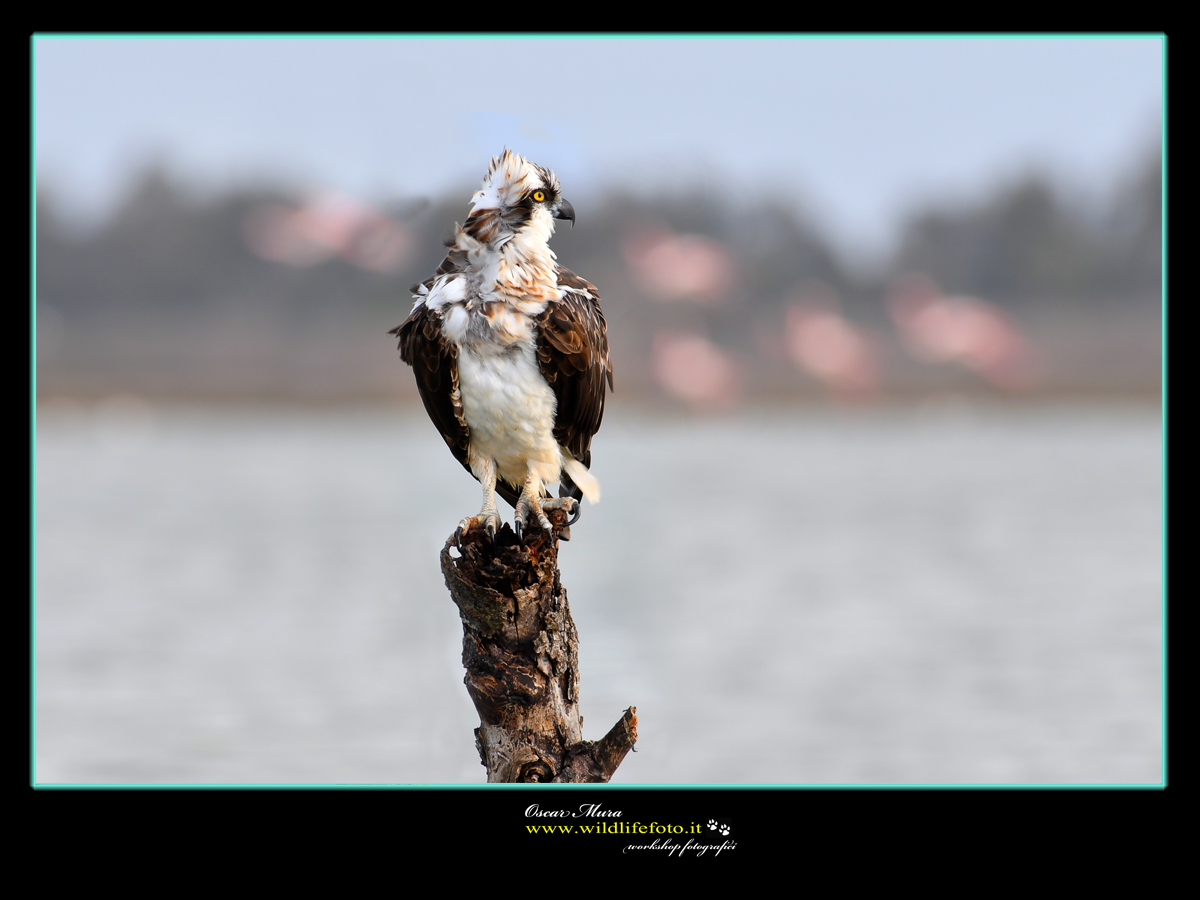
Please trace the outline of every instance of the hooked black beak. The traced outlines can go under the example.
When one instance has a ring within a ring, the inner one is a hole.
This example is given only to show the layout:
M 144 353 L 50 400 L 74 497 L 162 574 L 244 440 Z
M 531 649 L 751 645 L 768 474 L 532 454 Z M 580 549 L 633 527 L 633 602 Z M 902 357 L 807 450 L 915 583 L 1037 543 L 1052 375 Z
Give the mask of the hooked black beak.
M 575 218 L 575 212 L 572 205 L 565 199 L 561 199 L 553 214 L 554 218 L 569 220 L 573 228 Z

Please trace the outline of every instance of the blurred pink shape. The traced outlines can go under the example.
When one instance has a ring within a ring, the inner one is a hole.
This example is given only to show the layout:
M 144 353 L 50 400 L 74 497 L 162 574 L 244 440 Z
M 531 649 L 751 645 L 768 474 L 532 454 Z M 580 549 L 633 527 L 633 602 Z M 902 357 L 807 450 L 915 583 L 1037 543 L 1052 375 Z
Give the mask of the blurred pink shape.
M 331 192 L 316 195 L 300 209 L 277 205 L 262 205 L 250 211 L 244 223 L 244 235 L 252 252 L 264 259 L 293 266 L 311 266 L 325 261 L 336 254 L 357 266 L 386 274 L 398 272 L 409 257 L 413 243 L 407 229 L 348 196 Z
M 676 332 L 659 332 L 654 336 L 653 351 L 653 365 L 654 375 L 662 387 L 670 393 L 694 405 L 726 405 L 735 401 L 739 394 L 741 375 L 739 366 L 731 356 L 702 336 Z
M 797 366 L 813 375 L 836 392 L 851 395 L 869 395 L 878 389 L 878 377 L 874 349 L 868 338 L 835 311 L 796 303 L 787 310 L 786 339 L 789 356 Z
M 1032 347 L 1006 315 L 993 305 L 975 297 L 943 295 L 931 279 L 917 272 L 897 278 L 889 291 L 888 308 L 906 348 L 915 359 L 929 363 L 959 362 L 996 385 L 1010 390 L 1031 387 L 1037 380 L 1037 371 Z
M 626 238 L 623 244 L 625 258 L 642 288 L 654 298 L 669 301 L 688 298 L 704 302 L 718 302 L 726 299 L 734 277 L 734 262 L 728 251 L 717 241 L 700 235 L 679 235 L 663 230 L 638 232 Z

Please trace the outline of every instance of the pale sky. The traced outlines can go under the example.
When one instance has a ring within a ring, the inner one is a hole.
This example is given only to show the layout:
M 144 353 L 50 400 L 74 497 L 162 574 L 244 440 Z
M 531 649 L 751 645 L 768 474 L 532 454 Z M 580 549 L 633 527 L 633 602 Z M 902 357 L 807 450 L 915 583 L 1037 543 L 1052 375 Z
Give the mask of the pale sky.
M 336 188 L 369 200 L 465 190 L 464 204 L 492 155 L 507 145 L 557 172 L 581 219 L 600 189 L 614 184 L 654 194 L 681 184 L 710 183 L 731 198 L 775 195 L 802 206 L 814 223 L 845 252 L 882 254 L 902 217 L 926 199 L 970 199 L 1033 168 L 1048 172 L 1082 193 L 1102 191 L 1140 162 L 1162 139 L 1162 39 L 1158 37 L 1002 38 L 325 38 L 69 38 L 35 37 L 35 157 L 40 181 L 53 184 L 67 208 L 93 218 L 111 207 L 137 168 L 156 158 L 199 185 L 217 188 L 261 178 L 299 188 Z

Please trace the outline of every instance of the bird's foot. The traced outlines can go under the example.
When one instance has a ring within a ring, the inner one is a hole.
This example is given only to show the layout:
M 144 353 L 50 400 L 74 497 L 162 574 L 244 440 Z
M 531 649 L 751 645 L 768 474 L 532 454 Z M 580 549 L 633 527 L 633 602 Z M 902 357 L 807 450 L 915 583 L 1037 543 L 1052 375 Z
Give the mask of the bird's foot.
M 580 502 L 571 497 L 547 499 L 541 499 L 524 492 L 518 501 L 514 525 L 519 542 L 524 543 L 524 526 L 527 520 L 536 519 L 537 524 L 544 530 L 551 541 L 555 539 L 555 528 L 558 528 L 558 537 L 570 541 L 569 526 L 579 519 Z M 552 522 L 548 514 L 556 511 L 562 511 L 562 516 L 559 523 Z
M 557 510 L 562 510 L 569 518 L 562 527 L 568 527 L 576 523 L 580 519 L 582 504 L 573 497 L 560 497 L 543 501 L 541 505 L 544 511 Z
M 455 533 L 455 544 L 461 546 L 461 538 L 475 528 L 482 528 L 487 534 L 489 543 L 495 544 L 497 534 L 500 530 L 502 523 L 497 510 L 493 507 L 489 509 L 485 507 L 478 515 L 465 518 L 461 521 Z

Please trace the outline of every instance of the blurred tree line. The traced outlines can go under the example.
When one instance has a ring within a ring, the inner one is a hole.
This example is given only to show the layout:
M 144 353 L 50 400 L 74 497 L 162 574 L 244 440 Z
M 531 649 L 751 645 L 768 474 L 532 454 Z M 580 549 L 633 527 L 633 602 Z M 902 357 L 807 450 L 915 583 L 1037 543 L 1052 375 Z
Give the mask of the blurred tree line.
M 1004 305 L 1055 298 L 1116 302 L 1160 297 L 1161 278 L 1162 170 L 1157 153 L 1135 176 L 1120 186 L 1109 201 L 1090 214 L 1067 206 L 1047 180 L 1033 175 L 1003 188 L 973 209 L 924 211 L 910 220 L 903 233 L 894 268 L 917 269 L 932 275 L 948 291 L 976 294 Z
M 927 208 L 908 219 L 886 272 L 870 274 L 848 269 L 814 225 L 778 203 L 737 201 L 704 191 L 653 198 L 612 193 L 594 208 L 579 208 L 576 228 L 559 228 L 553 244 L 561 262 L 601 287 L 620 386 L 637 390 L 648 383 L 653 335 L 665 329 L 693 331 L 738 354 L 761 383 L 793 377 L 771 353 L 771 335 L 780 332 L 785 308 L 806 285 L 823 285 L 847 318 L 883 333 L 888 327 L 883 300 L 890 276 L 910 270 L 924 271 L 949 292 L 975 294 L 1012 311 L 1059 305 L 1080 309 L 1120 306 L 1156 308 L 1161 291 L 1161 163 L 1157 154 L 1116 191 L 1082 209 L 1063 200 L 1053 183 L 1036 175 L 1000 187 L 975 206 Z M 465 215 L 472 186 L 439 201 L 402 201 L 376 209 L 412 239 L 406 258 L 386 272 L 366 268 L 338 255 L 310 265 L 287 265 L 255 255 L 246 227 L 256 209 L 302 205 L 284 192 L 253 188 L 197 199 L 159 168 L 147 171 L 110 218 L 82 234 L 57 211 L 53 185 L 38 185 L 36 226 L 39 381 L 44 388 L 87 393 L 89 383 L 104 391 L 136 369 L 129 389 L 192 384 L 203 394 L 218 376 L 224 393 L 288 393 L 301 384 L 341 384 L 333 393 L 402 394 L 409 386 L 385 331 L 401 322 L 412 306 L 408 286 L 430 275 L 444 253 L 441 242 Z M 725 253 L 734 276 L 718 298 L 665 300 L 650 293 L 630 262 L 631 246 L 648 233 L 700 236 Z

